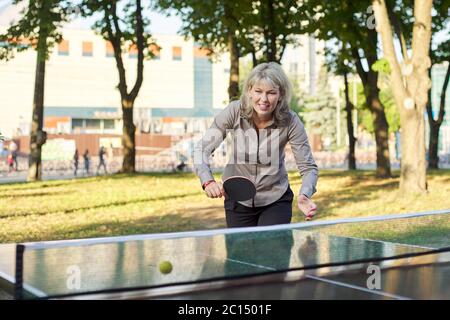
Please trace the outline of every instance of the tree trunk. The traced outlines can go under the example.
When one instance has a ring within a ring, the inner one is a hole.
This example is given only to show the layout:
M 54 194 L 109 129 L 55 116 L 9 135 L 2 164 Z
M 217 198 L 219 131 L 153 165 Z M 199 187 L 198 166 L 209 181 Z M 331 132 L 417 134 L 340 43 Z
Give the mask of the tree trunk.
M 413 110 L 404 111 L 402 116 L 402 129 L 401 150 L 402 154 L 401 165 L 401 169 L 400 190 L 415 193 L 421 193 L 427 190 L 426 175 L 425 150 L 425 132 L 423 112 L 418 111 L 413 109 Z
M 269 39 L 267 39 L 268 41 L 267 56 L 267 62 L 273 62 L 277 61 L 277 56 L 276 58 L 277 50 L 276 36 L 275 29 L 276 29 L 275 24 L 274 9 L 273 4 L 273 0 L 268 0 L 267 3 L 268 17 L 267 15 L 268 23 L 268 35 Z
M 251 51 L 252 61 L 252 65 L 254 69 L 258 64 L 258 61 L 256 57 L 256 53 L 254 49 Z
M 388 125 L 384 110 L 384 107 L 379 98 L 379 90 L 377 84 L 377 73 L 371 70 L 368 74 L 368 86 L 366 89 L 366 102 L 371 112 L 375 131 L 376 149 L 376 176 L 379 178 L 387 178 L 391 177 L 391 173 L 388 138 Z
M 428 167 L 434 169 L 438 169 L 438 164 L 439 160 L 438 155 L 438 149 L 439 135 L 440 127 L 443 121 L 445 113 L 445 107 L 446 91 L 448 86 L 450 75 L 450 63 L 449 63 L 443 85 L 440 98 L 440 105 L 438 117 L 436 120 L 434 120 L 432 111 L 431 98 L 431 88 L 429 91 L 429 96 L 427 104 L 427 111 L 429 123 L 430 130 L 429 145 L 429 160 Z
M 138 50 L 137 73 L 136 81 L 130 93 L 128 93 L 125 67 L 122 58 L 122 44 L 123 40 L 120 28 L 120 20 L 117 15 L 117 9 L 116 2 L 112 2 L 111 8 L 106 1 L 102 2 L 102 6 L 105 13 L 104 21 L 108 37 L 114 49 L 114 53 L 119 77 L 119 82 L 118 87 L 121 97 L 123 124 L 122 142 L 123 150 L 123 164 L 120 173 L 135 173 L 135 157 L 136 153 L 135 148 L 135 136 L 136 128 L 134 124 L 133 117 L 134 102 L 138 95 L 140 89 L 143 82 L 144 58 L 143 50 L 145 45 L 144 40 L 144 22 L 142 16 L 142 8 L 140 0 L 136 0 L 135 25 L 136 46 Z M 115 27 L 113 32 L 112 23 Z
M 345 91 L 345 96 L 347 119 L 347 126 L 349 142 L 348 165 L 348 170 L 356 170 L 355 146 L 356 140 L 354 136 L 354 130 L 352 118 L 352 112 L 354 107 L 350 101 L 349 95 L 349 91 L 347 73 L 344 73 Z
M 228 92 L 230 101 L 237 99 L 239 96 L 239 51 L 236 40 L 231 33 L 228 37 L 228 44 L 230 56 L 230 70 L 229 83 Z
M 45 73 L 46 63 L 44 50 L 42 50 L 42 46 L 46 44 L 46 36 L 42 35 L 39 40 L 37 54 L 35 81 L 33 104 L 33 110 L 30 141 L 30 153 L 29 158 L 28 181 L 34 181 L 41 180 L 42 176 L 42 165 L 41 154 L 42 146 L 46 141 L 46 134 L 43 130 L 44 97 Z
M 438 147 L 439 135 L 440 125 L 439 123 L 438 125 L 436 121 L 429 121 L 430 134 L 429 139 L 429 148 L 428 153 L 429 159 L 428 164 L 428 168 L 433 169 L 438 169 Z
M 121 173 L 135 173 L 135 133 L 136 129 L 133 120 L 133 101 L 122 99 L 123 125 L 122 143 L 123 147 L 123 162 L 122 166 Z
M 376 153 L 376 176 L 380 178 L 387 178 L 391 177 L 390 161 L 389 157 L 388 138 L 388 125 L 384 111 L 384 107 L 379 98 L 378 79 L 378 74 L 371 69 L 373 64 L 377 61 L 377 39 L 376 32 L 369 30 L 369 42 L 371 46 L 365 50 L 365 55 L 369 65 L 369 70 L 367 73 L 363 68 L 362 63 L 357 48 L 352 48 L 352 55 L 355 61 L 357 72 L 364 87 L 364 92 L 366 100 L 366 104 L 371 112 L 372 116 L 377 150 Z
M 413 28 L 411 58 L 405 61 L 403 71 L 396 55 L 391 27 L 388 17 L 385 0 L 373 0 L 372 2 L 377 23 L 377 29 L 381 37 L 384 55 L 389 62 L 391 69 L 391 84 L 396 103 L 399 109 L 402 131 L 401 148 L 402 152 L 400 186 L 401 193 L 422 193 L 427 192 L 425 152 L 424 112 L 428 99 L 428 91 L 431 86 L 431 81 L 428 74 L 431 63 L 429 52 L 431 37 L 431 22 L 432 0 L 414 0 L 414 24 Z

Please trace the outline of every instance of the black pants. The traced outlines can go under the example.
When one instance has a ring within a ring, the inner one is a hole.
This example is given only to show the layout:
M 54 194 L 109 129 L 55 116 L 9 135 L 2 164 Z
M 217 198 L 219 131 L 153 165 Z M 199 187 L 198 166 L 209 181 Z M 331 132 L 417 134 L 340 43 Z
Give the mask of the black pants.
M 264 226 L 290 223 L 292 216 L 292 205 L 294 194 L 289 186 L 287 190 L 282 197 L 273 203 L 266 206 L 258 207 L 248 207 L 230 199 L 226 198 L 224 204 L 226 215 L 226 220 L 228 228 L 239 227 Z

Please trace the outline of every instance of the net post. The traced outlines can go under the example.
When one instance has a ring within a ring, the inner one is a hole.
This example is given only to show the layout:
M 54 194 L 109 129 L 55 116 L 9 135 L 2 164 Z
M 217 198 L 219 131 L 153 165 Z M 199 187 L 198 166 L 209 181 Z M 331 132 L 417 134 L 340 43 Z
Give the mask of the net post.
M 15 283 L 14 298 L 17 300 L 22 300 L 23 298 L 23 267 L 24 269 L 23 262 L 23 258 L 25 249 L 25 245 L 21 244 L 17 244 L 16 247 L 16 251 L 15 272 Z

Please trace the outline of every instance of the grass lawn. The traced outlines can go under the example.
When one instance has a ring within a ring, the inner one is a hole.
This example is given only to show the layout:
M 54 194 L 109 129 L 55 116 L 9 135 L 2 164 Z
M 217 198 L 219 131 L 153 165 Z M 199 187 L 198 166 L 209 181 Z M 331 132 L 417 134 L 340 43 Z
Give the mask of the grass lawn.
M 24 241 L 34 241 L 167 232 L 220 228 L 225 227 L 223 204 L 223 199 L 208 199 L 204 194 L 195 175 L 187 174 L 154 174 L 118 175 L 70 180 L 7 184 L 0 185 L 0 243 Z M 317 219 L 330 219 L 367 216 L 406 212 L 426 211 L 450 208 L 450 170 L 431 171 L 428 175 L 429 193 L 424 195 L 403 195 L 398 192 L 399 172 L 394 172 L 395 178 L 382 180 L 376 179 L 373 171 L 358 171 L 354 173 L 322 170 L 314 199 L 320 208 Z M 450 246 L 450 214 L 438 221 L 434 219 L 415 227 L 406 225 L 384 229 L 381 224 L 372 224 L 371 228 L 354 230 L 346 228 L 345 234 L 385 239 L 400 242 L 417 243 L 418 239 L 429 240 L 432 236 L 434 243 L 445 243 Z M 301 181 L 298 172 L 289 172 L 290 181 L 294 194 L 298 192 Z M 293 222 L 303 221 L 294 198 L 294 213 Z

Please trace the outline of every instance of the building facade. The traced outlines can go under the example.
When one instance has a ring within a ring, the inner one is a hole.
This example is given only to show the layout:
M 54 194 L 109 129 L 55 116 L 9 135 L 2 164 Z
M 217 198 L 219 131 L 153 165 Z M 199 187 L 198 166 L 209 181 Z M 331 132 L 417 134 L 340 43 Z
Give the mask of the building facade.
M 227 104 L 228 70 L 226 60 L 220 59 L 212 63 L 208 57 L 206 51 L 199 48 L 193 42 L 174 35 L 154 35 L 160 49 L 155 54 L 155 58 L 144 61 L 144 81 L 135 103 L 135 118 L 138 129 L 145 132 L 181 134 L 188 130 L 197 131 L 204 130 L 205 119 L 211 118 Z M 45 113 L 45 129 L 50 133 L 121 133 L 121 116 L 120 95 L 117 89 L 119 79 L 111 45 L 90 30 L 68 30 L 63 31 L 64 40 L 54 48 L 46 67 L 44 107 Z M 33 49 L 17 54 L 13 60 L 0 62 L 1 106 L 0 127 L 7 136 L 29 134 L 31 120 L 36 54 Z M 131 47 L 123 56 L 125 67 L 127 71 L 127 83 L 129 90 L 133 86 L 136 76 L 136 54 Z

